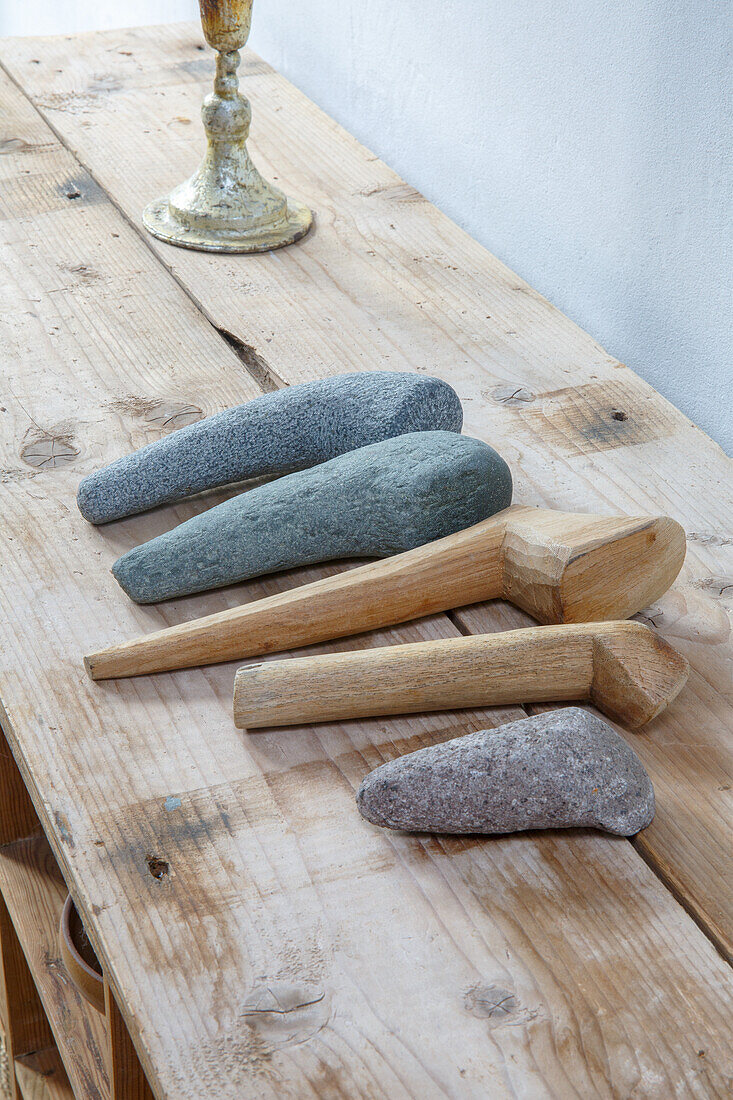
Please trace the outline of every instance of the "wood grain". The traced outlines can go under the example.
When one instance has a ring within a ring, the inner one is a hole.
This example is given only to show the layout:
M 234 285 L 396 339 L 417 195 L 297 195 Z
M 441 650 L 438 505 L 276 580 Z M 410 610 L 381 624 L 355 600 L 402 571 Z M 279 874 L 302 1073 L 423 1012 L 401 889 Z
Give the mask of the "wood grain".
M 76 1100 L 59 1053 L 55 1047 L 51 1047 L 15 1060 L 15 1069 L 22 1100 Z
M 2 802 L 0 802 L 0 845 L 13 841 L 40 831 L 40 825 L 31 800 L 19 773 L 0 725 L 0 789 L 2 793 Z
M 243 399 L 252 382 L 235 355 L 17 92 L 1 83 L 9 145 L 0 162 L 7 186 L 0 192 L 7 396 L 2 417 L 4 524 L 9 551 L 0 558 L 0 685 L 11 746 L 32 788 L 33 797 L 158 1100 L 333 1097 L 560 1096 L 723 1097 L 731 1086 L 729 971 L 712 946 L 628 843 L 588 833 L 533 835 L 487 843 L 384 835 L 359 818 L 353 795 L 366 771 L 402 752 L 522 716 L 517 708 L 347 723 L 243 736 L 231 724 L 232 665 L 104 684 L 91 683 L 82 668 L 82 653 L 197 615 L 213 613 L 334 572 L 312 569 L 150 609 L 124 602 L 108 569 L 120 552 L 182 520 L 221 494 L 93 531 L 76 513 L 73 494 L 80 475 L 163 431 L 170 414 L 145 410 L 195 405 L 205 413 Z M 395 337 L 394 362 L 463 360 L 434 317 L 424 326 L 414 302 L 408 311 L 415 339 L 398 351 L 404 298 L 391 286 L 380 307 L 370 278 L 351 305 L 306 245 L 251 267 L 230 259 L 238 296 L 223 328 L 269 323 L 279 358 L 289 340 L 292 360 L 338 369 L 380 361 Z M 181 81 L 197 117 L 201 63 L 194 36 L 145 31 L 3 47 L 54 82 L 60 66 L 82 92 L 46 91 L 47 110 L 74 116 L 85 139 L 125 96 L 112 71 L 119 62 L 165 111 L 172 148 L 189 140 L 176 89 Z M 338 193 L 371 188 L 359 147 L 316 114 L 317 131 L 336 144 L 319 149 L 319 171 L 356 175 Z M 484 314 L 504 295 L 483 252 L 438 218 L 446 263 L 462 248 L 486 294 Z M 117 119 L 117 158 L 136 158 L 139 189 L 151 151 L 142 130 L 159 126 L 149 108 L 136 118 L 134 151 L 122 125 L 129 103 Z M 432 618 L 358 640 L 365 647 L 456 635 L 446 618 Z M 324 240 L 341 276 L 344 221 L 323 216 L 313 241 Z M 281 327 L 286 287 L 301 262 L 311 296 L 293 298 L 289 333 Z M 43 430 L 53 462 L 33 466 L 20 457 L 30 431 Z M 427 206 L 403 202 L 404 190 L 362 197 L 385 214 Z M 282 105 L 281 83 L 249 57 L 246 78 L 274 80 L 272 112 Z M 633 509 L 606 499 L 606 510 L 649 512 L 659 509 L 642 492 Z M 537 360 L 568 355 L 554 334 Z M 176 56 L 157 84 L 156 58 Z M 175 150 L 166 161 L 174 179 L 181 175 Z M 579 497 L 559 504 L 571 510 L 592 506 Z M 309 115 L 296 145 L 314 137 Z M 372 259 L 357 251 L 356 269 L 366 272 Z M 378 162 L 369 162 L 378 179 L 394 179 Z M 539 329 L 547 307 L 532 298 Z M 395 258 L 374 267 L 378 283 Z
M 731 861 L 725 843 L 719 852 L 715 845 L 716 833 L 706 831 L 709 820 L 720 821 L 722 840 L 729 834 L 731 776 L 730 757 L 727 742 L 730 719 L 729 709 L 693 665 L 687 683 L 670 710 L 644 729 L 642 736 L 627 733 L 621 725 L 618 729 L 642 759 L 655 784 L 656 812 L 653 823 L 633 840 L 634 845 L 708 933 L 724 957 L 733 962 L 733 944 L 730 933 L 729 916 L 733 911 L 733 875 L 717 875 L 717 885 L 712 889 L 713 861 L 717 858 L 724 869 Z M 460 630 L 467 634 L 526 628 L 533 624 L 528 614 L 501 601 L 458 610 L 451 615 Z M 688 884 L 697 864 L 710 877 L 711 891 L 703 909 L 698 895 L 690 894 Z M 636 618 L 653 627 L 659 608 Z M 709 726 L 695 738 L 689 735 L 696 728 L 702 713 Z M 653 736 L 662 725 L 665 736 Z M 697 777 L 697 786 L 691 786 L 690 776 Z M 703 620 L 697 621 L 704 637 Z
M 665 828 L 654 831 L 654 860 L 673 878 L 680 896 L 725 951 L 733 955 L 733 896 L 721 891 L 720 870 L 729 861 L 733 782 L 730 746 L 733 672 L 733 476 L 730 462 L 708 437 L 514 273 L 477 244 L 255 55 L 245 50 L 240 70 L 243 90 L 253 103 L 252 152 L 263 172 L 316 211 L 316 228 L 304 242 L 277 255 L 223 259 L 146 241 L 213 324 L 231 334 L 243 358 L 269 385 L 298 382 L 348 369 L 416 369 L 440 376 L 457 389 L 465 407 L 465 431 L 496 446 L 512 466 L 519 502 L 571 511 L 669 514 L 681 522 L 689 539 L 685 568 L 673 591 L 648 610 L 648 619 L 692 664 L 697 703 L 690 721 L 678 724 L 674 708 L 648 728 L 644 736 Z M 141 208 L 194 170 L 204 145 L 198 113 L 214 67 L 197 26 L 183 25 L 107 32 L 76 39 L 8 40 L 1 49 L 5 64 L 139 231 Z M 498 628 L 499 615 L 480 632 Z M 46 186 L 37 202 L 50 203 Z
M 502 595 L 514 600 L 544 623 L 578 622 L 625 618 L 663 594 L 680 571 L 685 552 L 684 531 L 667 517 L 590 517 L 512 506 L 486 521 L 413 550 L 244 606 L 179 625 L 85 657 L 85 666 L 94 680 L 106 679 L 208 664 L 290 649 L 395 624 Z

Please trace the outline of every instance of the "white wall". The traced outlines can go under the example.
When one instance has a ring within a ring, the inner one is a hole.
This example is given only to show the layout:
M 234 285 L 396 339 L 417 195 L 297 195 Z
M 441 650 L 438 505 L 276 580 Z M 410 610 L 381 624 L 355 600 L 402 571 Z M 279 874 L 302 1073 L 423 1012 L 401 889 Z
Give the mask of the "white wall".
M 91 30 L 198 19 L 198 0 L 0 0 L 0 35 L 44 35 L 81 32 Z
M 467 0 L 256 0 L 251 45 L 452 217 L 733 452 L 733 369 L 731 365 L 731 177 L 729 156 L 733 141 L 730 94 L 731 4 L 723 0 Z M 69 0 L 45 0 L 0 18 L 2 33 L 27 33 L 182 18 L 197 9 L 192 0 L 128 0 L 124 5 L 98 0 L 92 12 Z

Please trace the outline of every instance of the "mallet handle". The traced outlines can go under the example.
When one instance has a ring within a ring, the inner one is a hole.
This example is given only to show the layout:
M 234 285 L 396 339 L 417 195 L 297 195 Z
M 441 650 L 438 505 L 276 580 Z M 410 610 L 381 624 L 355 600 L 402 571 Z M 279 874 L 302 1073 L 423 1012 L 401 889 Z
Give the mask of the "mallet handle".
M 401 714 L 527 702 L 588 699 L 593 676 L 593 626 L 582 625 L 531 628 L 488 635 L 460 637 L 367 650 L 272 661 L 245 666 L 236 673 L 234 696 L 234 723 L 241 728 L 304 724 L 378 715 Z
M 502 544 L 508 516 L 533 510 L 514 506 L 470 528 L 425 545 L 264 599 L 147 635 L 86 657 L 84 663 L 93 679 L 100 680 L 222 662 L 284 650 L 359 633 L 425 616 L 451 608 L 498 597 L 502 590 Z

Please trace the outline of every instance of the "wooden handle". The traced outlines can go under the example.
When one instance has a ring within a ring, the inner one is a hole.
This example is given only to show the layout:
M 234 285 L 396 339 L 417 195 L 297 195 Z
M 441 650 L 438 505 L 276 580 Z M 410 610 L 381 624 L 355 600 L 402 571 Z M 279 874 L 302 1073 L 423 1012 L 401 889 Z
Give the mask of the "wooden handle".
M 84 658 L 90 676 L 98 680 L 214 663 L 285 650 L 358 633 L 432 614 L 453 607 L 497 597 L 502 591 L 501 550 L 509 509 L 465 530 L 407 552 L 384 559 L 258 601 L 145 636 Z
M 287 592 L 147 635 L 85 657 L 85 666 L 94 680 L 122 677 L 216 663 L 295 648 L 403 622 L 459 606 L 503 596 L 545 623 L 576 622 L 626 618 L 659 597 L 675 579 L 685 555 L 685 535 L 678 523 L 666 517 L 603 517 L 568 514 L 514 505 L 480 524 L 413 550 L 348 571 Z
M 303 724 L 369 716 L 529 702 L 591 700 L 607 714 L 633 728 L 649 720 L 677 694 L 687 677 L 687 661 L 646 627 L 638 623 L 622 622 L 532 628 L 491 635 L 457 638 L 353 652 L 290 659 L 250 665 L 237 671 L 233 701 L 235 724 L 241 728 Z

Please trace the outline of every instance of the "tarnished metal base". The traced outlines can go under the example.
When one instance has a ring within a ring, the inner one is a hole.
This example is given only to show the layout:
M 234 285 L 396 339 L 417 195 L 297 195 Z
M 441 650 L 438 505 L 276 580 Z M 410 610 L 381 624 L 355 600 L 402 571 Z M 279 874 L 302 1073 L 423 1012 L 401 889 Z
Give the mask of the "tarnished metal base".
M 251 104 L 239 91 L 237 72 L 240 61 L 239 49 L 246 43 L 250 28 L 252 0 L 200 0 L 202 23 L 207 41 L 217 52 L 214 88 L 202 105 L 202 118 L 207 138 L 206 154 L 195 173 L 165 196 L 147 206 L 143 215 L 143 225 L 154 237 L 174 245 L 195 250 L 226 253 L 252 253 L 265 252 L 291 244 L 304 236 L 312 225 L 312 212 L 298 201 L 289 198 L 277 187 L 262 176 L 251 159 L 246 145 L 251 121 Z
M 312 224 L 312 214 L 309 208 L 293 199 L 287 199 L 287 215 L 273 224 L 255 226 L 247 230 L 232 230 L 192 227 L 179 220 L 171 209 L 168 195 L 151 203 L 145 208 L 142 219 L 145 227 L 154 237 L 171 244 L 196 250 L 226 253 L 254 253 L 268 251 L 292 244 L 305 236 Z

